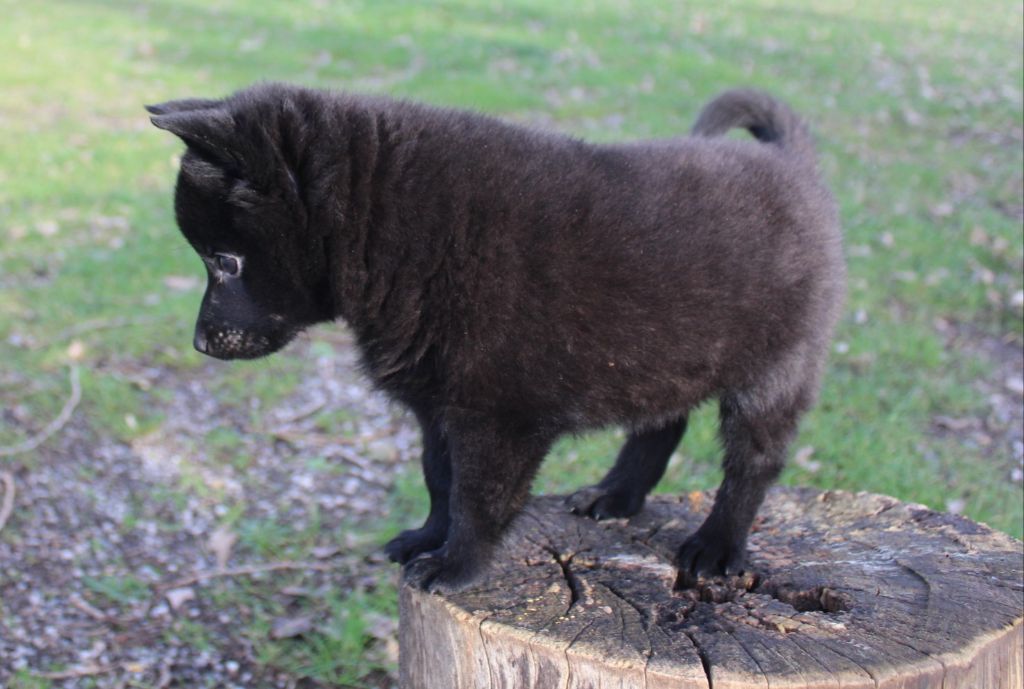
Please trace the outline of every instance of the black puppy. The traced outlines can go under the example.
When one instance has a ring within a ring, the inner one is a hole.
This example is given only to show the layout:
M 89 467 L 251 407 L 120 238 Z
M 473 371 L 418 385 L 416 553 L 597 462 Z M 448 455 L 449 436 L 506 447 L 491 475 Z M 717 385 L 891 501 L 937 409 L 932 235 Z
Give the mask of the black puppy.
M 778 475 L 799 419 L 814 399 L 845 285 L 840 232 L 832 198 L 819 177 L 810 136 L 797 116 L 773 98 L 755 91 L 728 91 L 704 108 L 689 138 L 601 146 L 508 124 L 485 116 L 397 101 L 266 83 L 219 100 L 182 100 L 151 106 L 152 122 L 186 141 L 174 202 L 181 231 L 206 263 L 209 281 L 196 326 L 195 348 L 216 358 L 254 358 L 277 351 L 304 327 L 341 317 L 355 333 L 366 372 L 377 386 L 413 411 L 423 428 L 423 467 L 432 507 L 423 528 L 404 532 L 386 546 L 391 559 L 406 564 L 407 579 L 431 591 L 454 591 L 476 581 L 500 537 L 525 500 L 536 470 L 556 436 L 591 428 L 622 424 L 630 433 L 612 471 L 598 484 L 569 498 L 572 510 L 598 518 L 632 516 L 661 476 L 696 404 L 714 396 L 720 403 L 725 476 L 709 518 L 679 549 L 678 565 L 685 574 L 737 573 L 743 566 L 747 533 L 768 486 Z M 732 127 L 747 128 L 759 142 L 719 138 Z

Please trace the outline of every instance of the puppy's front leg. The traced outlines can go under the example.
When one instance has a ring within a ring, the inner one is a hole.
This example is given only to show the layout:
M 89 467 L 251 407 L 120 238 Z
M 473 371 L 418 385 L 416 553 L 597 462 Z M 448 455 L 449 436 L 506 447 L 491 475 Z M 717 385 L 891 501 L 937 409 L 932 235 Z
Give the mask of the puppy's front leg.
M 531 482 L 551 443 L 551 438 L 532 429 L 517 427 L 481 416 L 460 414 L 458 419 L 449 419 L 446 428 L 452 463 L 452 487 L 450 497 L 448 538 L 444 545 L 409 562 L 405 569 L 406 582 L 430 592 L 447 593 L 461 591 L 476 582 L 482 575 L 494 549 L 514 516 L 518 513 L 528 496 Z
M 420 554 L 434 550 L 442 546 L 446 540 L 449 526 L 449 502 L 452 479 L 451 459 L 447 439 L 444 435 L 440 423 L 429 414 L 422 413 L 417 415 L 421 423 L 423 451 L 422 466 L 426 485 L 430 499 L 430 513 L 422 527 L 403 531 L 384 546 L 385 551 L 393 562 L 404 564 Z

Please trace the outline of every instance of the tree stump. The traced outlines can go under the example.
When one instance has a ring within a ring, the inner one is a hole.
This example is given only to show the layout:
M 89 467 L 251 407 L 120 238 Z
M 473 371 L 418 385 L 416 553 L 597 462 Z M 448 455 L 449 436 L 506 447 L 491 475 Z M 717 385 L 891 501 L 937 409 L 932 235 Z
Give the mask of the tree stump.
M 966 519 L 877 495 L 778 487 L 770 492 L 749 540 L 748 573 L 675 591 L 674 551 L 705 517 L 714 494 L 696 493 L 680 497 L 657 496 L 634 518 L 600 523 L 569 514 L 559 496 L 533 499 L 496 555 L 494 567 L 479 588 L 444 598 L 403 587 L 401 594 L 400 663 L 403 689 L 530 689 L 849 688 L 1019 689 L 1024 661 L 1024 553 L 1021 542 Z

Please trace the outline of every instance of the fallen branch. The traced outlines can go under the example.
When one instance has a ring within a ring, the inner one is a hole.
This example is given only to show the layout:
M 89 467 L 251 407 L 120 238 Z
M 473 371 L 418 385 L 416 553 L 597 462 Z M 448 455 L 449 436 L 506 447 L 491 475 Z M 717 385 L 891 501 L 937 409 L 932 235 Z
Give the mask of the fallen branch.
M 0 530 L 1 532 L 13 511 L 15 495 L 15 482 L 12 472 L 0 472 L 0 480 L 4 485 L 5 489 L 4 491 L 3 502 L 0 506 Z
M 67 423 L 81 399 L 80 371 L 78 365 L 72 364 L 69 368 L 69 373 L 71 393 L 57 417 L 52 420 L 39 434 L 15 445 L 0 447 L 0 457 L 20 454 L 34 450 L 56 433 Z
M 286 570 L 297 570 L 330 571 L 338 569 L 340 565 L 331 563 L 300 561 L 282 561 L 257 565 L 245 566 L 227 569 L 221 569 L 199 572 L 172 582 L 156 585 L 157 591 L 163 591 L 185 587 L 214 578 L 242 576 L 250 576 L 267 572 Z

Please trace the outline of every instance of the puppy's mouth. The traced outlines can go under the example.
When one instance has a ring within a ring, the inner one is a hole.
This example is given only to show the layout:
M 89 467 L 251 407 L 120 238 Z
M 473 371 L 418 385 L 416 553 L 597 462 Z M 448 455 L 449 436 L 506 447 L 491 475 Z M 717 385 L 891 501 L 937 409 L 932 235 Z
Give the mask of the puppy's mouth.
M 197 328 L 193 343 L 196 350 L 208 356 L 222 360 L 255 359 L 270 355 L 280 350 L 294 338 L 296 331 L 284 331 L 267 335 L 235 328 L 217 328 L 203 329 Z

